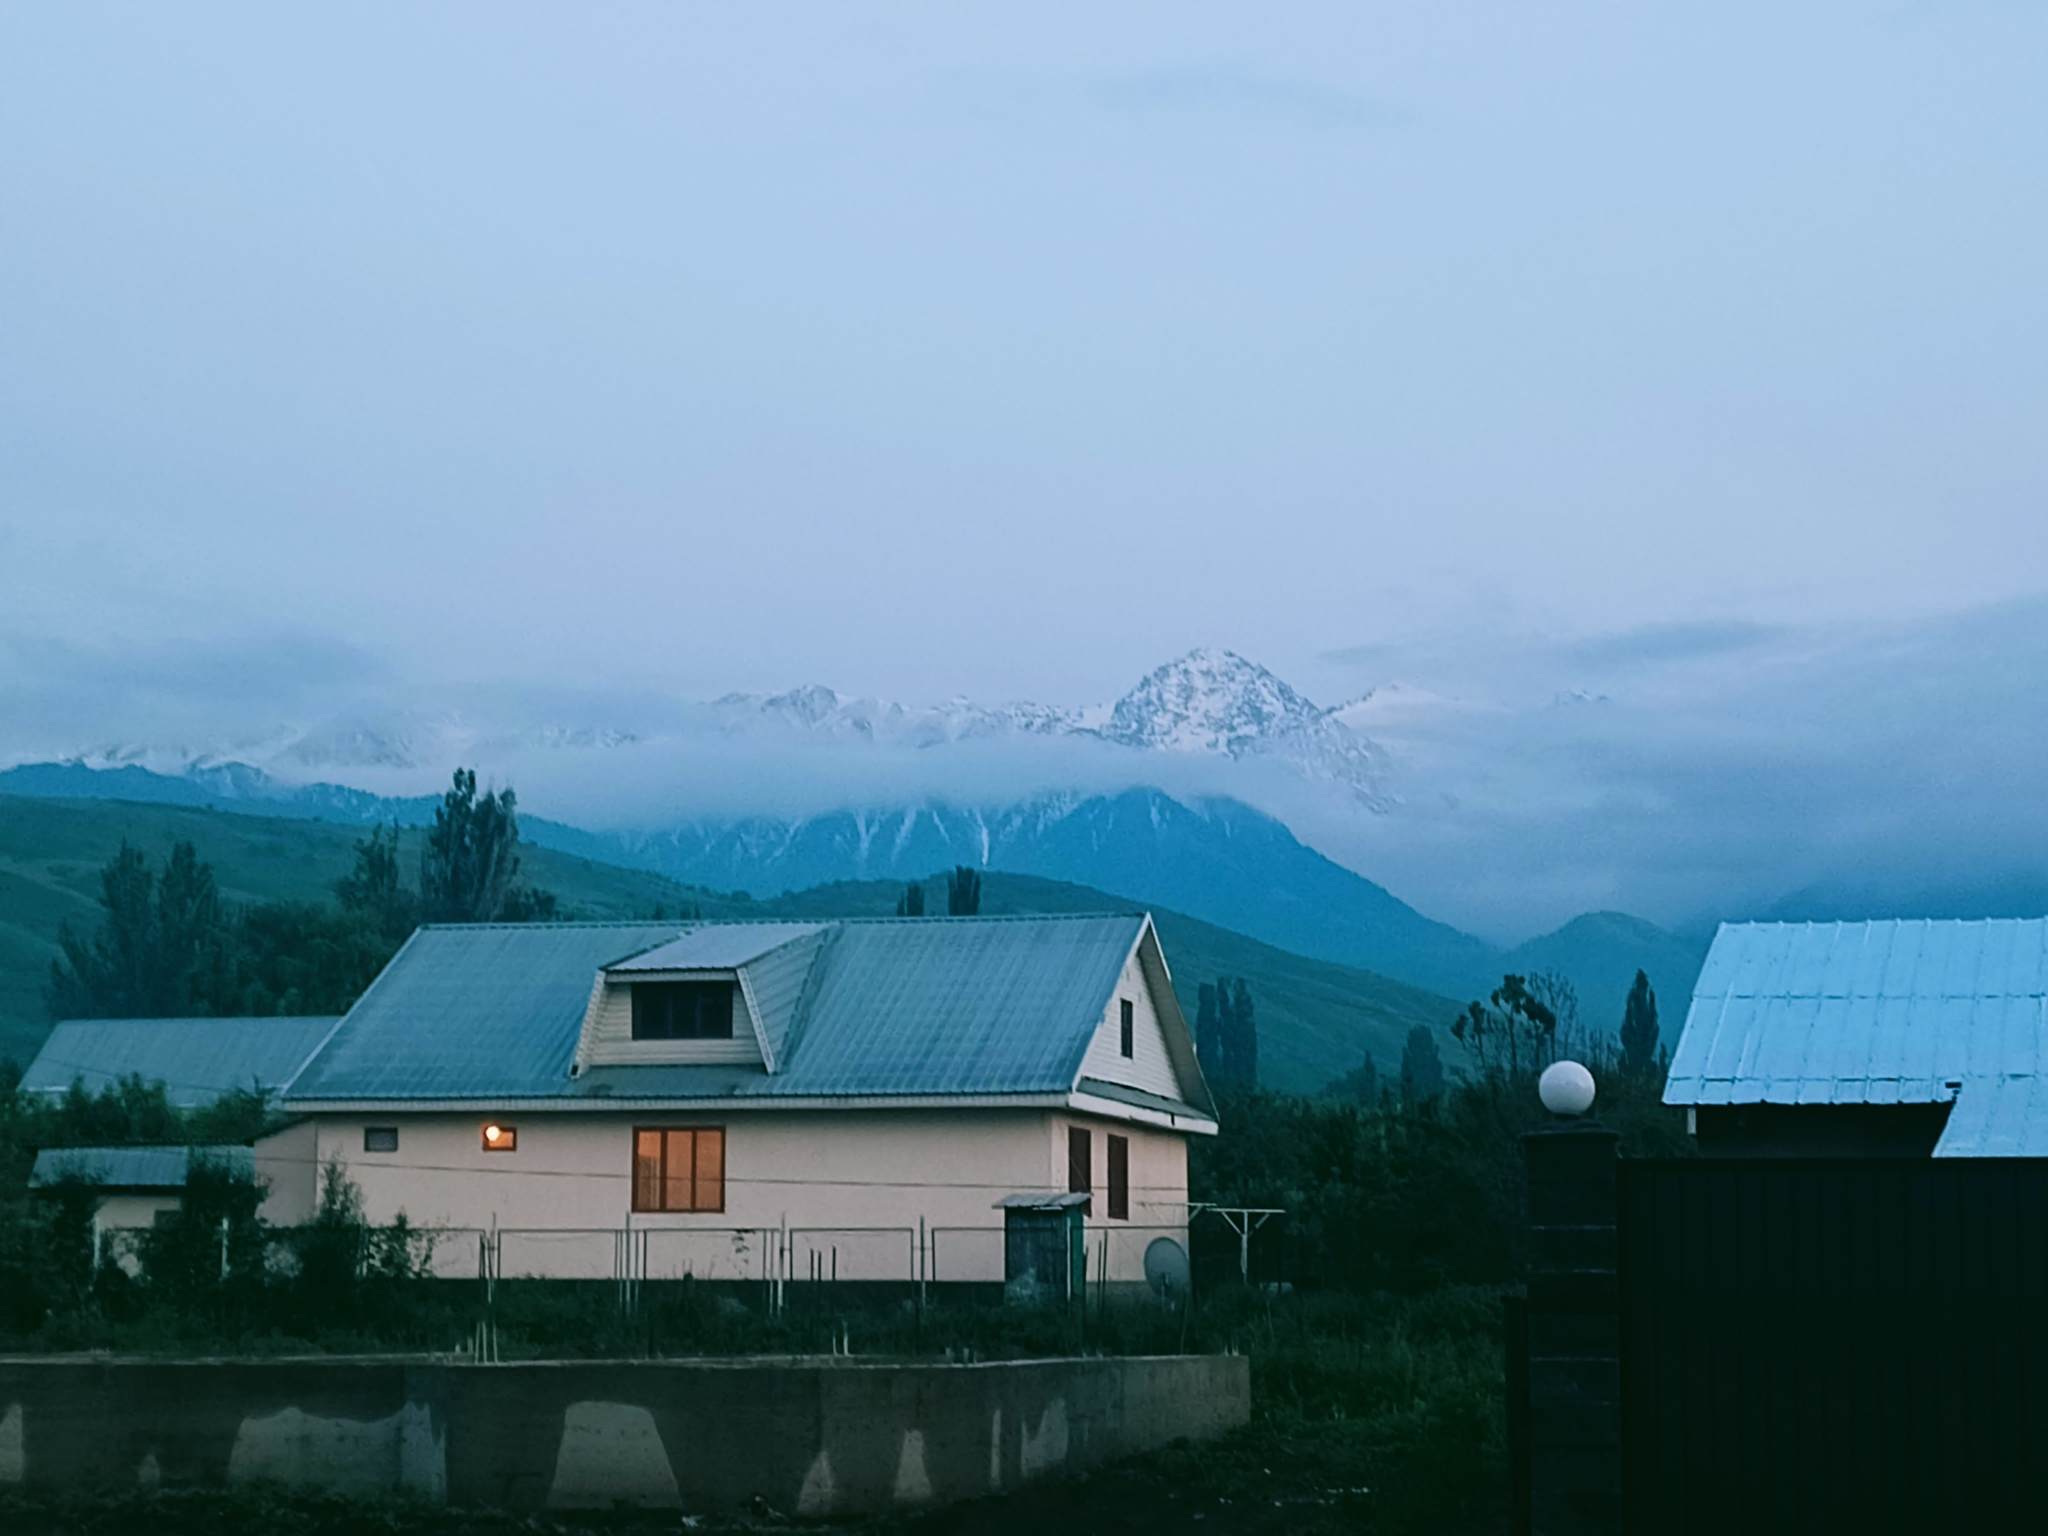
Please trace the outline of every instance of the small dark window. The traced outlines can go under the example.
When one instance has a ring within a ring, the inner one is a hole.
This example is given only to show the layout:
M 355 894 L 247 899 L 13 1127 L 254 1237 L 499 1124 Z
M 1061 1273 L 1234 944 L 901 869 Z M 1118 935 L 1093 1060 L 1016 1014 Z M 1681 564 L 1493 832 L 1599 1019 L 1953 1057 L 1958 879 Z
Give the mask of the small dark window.
M 1107 1137 L 1107 1193 L 1108 1215 L 1111 1219 L 1129 1220 L 1129 1145 L 1128 1138 L 1112 1134 Z
M 1134 1057 L 1134 1005 L 1130 999 L 1121 999 L 1120 1004 L 1120 1051 L 1123 1058 L 1130 1059 Z
M 1069 1193 L 1092 1194 L 1092 1139 L 1090 1130 L 1083 1127 L 1069 1127 Z
M 725 1205 L 725 1144 L 723 1127 L 679 1129 L 635 1128 L 632 1209 L 643 1212 L 722 1212 Z
M 389 1153 L 399 1151 L 399 1128 L 385 1126 L 370 1126 L 364 1128 L 363 1149 L 365 1153 Z
M 733 982 L 697 982 L 636 983 L 632 987 L 632 1038 L 636 1040 L 730 1040 L 733 1036 Z

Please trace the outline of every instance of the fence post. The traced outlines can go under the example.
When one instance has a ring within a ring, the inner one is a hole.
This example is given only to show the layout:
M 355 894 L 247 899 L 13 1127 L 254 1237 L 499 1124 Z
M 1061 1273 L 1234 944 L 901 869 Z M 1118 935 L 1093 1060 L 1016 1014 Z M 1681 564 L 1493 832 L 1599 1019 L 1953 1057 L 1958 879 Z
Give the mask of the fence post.
M 1530 1256 L 1527 1309 L 1527 1413 L 1531 1536 L 1620 1536 L 1622 1515 L 1620 1351 L 1615 1133 L 1593 1126 L 1530 1133 L 1522 1138 L 1527 1167 Z

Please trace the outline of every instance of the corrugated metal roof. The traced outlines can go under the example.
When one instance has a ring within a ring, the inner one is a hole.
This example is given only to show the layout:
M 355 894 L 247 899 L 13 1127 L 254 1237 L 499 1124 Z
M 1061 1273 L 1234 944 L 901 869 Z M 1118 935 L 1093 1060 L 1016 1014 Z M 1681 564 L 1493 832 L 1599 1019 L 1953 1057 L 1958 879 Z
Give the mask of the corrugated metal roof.
M 676 937 L 676 923 L 658 924 L 544 924 L 423 927 L 413 936 L 344 1018 L 332 1037 L 287 1089 L 288 1099 L 518 1098 L 558 1094 L 566 1088 L 577 1035 L 596 975 L 606 965 Z
M 1964 1081 L 1934 1152 L 1934 1157 L 2048 1157 L 2048 1080 L 2038 1076 L 1969 1078 Z
M 45 1187 L 68 1177 L 81 1179 L 108 1189 L 180 1190 L 186 1181 L 190 1159 L 195 1155 L 226 1164 L 242 1177 L 254 1177 L 254 1150 L 245 1146 L 118 1146 L 42 1150 L 37 1156 L 30 1175 L 31 1187 Z
M 753 961 L 790 942 L 822 932 L 825 925 L 763 922 L 707 924 L 695 927 L 676 938 L 606 967 L 612 973 L 675 970 L 732 970 Z
M 621 929 L 555 926 L 422 930 L 346 1018 L 330 1043 L 287 1093 L 291 1101 L 626 1097 L 801 1098 L 1068 1093 L 1146 920 L 1140 915 L 853 921 L 828 924 L 771 1073 L 723 1066 L 597 1067 L 572 1080 L 568 1070 L 596 973 L 619 955 Z
M 338 1021 L 331 1017 L 201 1018 L 130 1020 L 78 1020 L 59 1023 L 25 1072 L 20 1086 L 27 1092 L 60 1093 L 78 1079 L 94 1093 L 131 1075 L 164 1084 L 171 1103 L 187 1108 L 209 1103 L 230 1089 L 258 1086 L 275 1093 L 303 1064 Z
M 1724 924 L 1706 958 L 1670 1068 L 1664 1099 L 1672 1105 L 1946 1102 L 1964 1081 L 2029 1076 L 2048 1070 L 2048 920 L 1908 921 L 1829 924 Z

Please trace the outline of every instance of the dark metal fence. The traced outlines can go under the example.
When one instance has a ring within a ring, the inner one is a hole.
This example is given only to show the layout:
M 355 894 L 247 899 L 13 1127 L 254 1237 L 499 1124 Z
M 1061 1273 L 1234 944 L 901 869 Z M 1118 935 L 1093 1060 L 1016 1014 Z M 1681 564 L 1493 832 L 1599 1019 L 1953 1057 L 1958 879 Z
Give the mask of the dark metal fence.
M 1695 1161 L 1622 1161 L 1618 1167 L 1624 1500 L 1629 1536 L 1781 1531 L 1932 1532 L 2048 1529 L 2048 1162 L 1991 1160 Z

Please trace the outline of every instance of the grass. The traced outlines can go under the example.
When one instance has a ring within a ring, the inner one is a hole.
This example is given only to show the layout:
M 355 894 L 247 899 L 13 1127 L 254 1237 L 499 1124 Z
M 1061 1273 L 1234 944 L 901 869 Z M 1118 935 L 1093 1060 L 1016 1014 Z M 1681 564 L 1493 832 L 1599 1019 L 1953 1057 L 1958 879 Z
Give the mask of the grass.
M 126 838 L 155 860 L 180 838 L 192 841 L 230 902 L 323 901 L 351 866 L 362 828 L 316 821 L 248 816 L 208 809 L 101 800 L 52 800 L 0 794 L 0 1058 L 31 1059 L 50 1027 L 42 998 L 61 923 L 96 924 L 99 870 Z M 1156 909 L 1154 914 L 1183 1008 L 1193 1020 L 1199 981 L 1223 974 L 1247 980 L 1258 1010 L 1262 1080 L 1281 1091 L 1316 1092 L 1372 1052 L 1384 1075 L 1397 1070 L 1403 1040 L 1417 1023 L 1434 1029 L 1449 1053 L 1448 1027 L 1459 1008 L 1452 1000 L 1351 967 L 1309 959 L 1180 914 Z M 527 845 L 520 850 L 526 874 L 560 898 L 568 915 L 599 919 L 645 918 L 658 907 L 671 915 L 695 905 L 707 917 L 837 917 L 890 915 L 902 887 L 892 881 L 839 884 L 756 902 L 686 887 L 666 878 Z M 1133 902 L 1084 887 L 990 871 L 984 877 L 982 911 L 990 914 L 1132 910 Z M 418 832 L 407 832 L 401 856 L 408 869 L 417 857 Z

